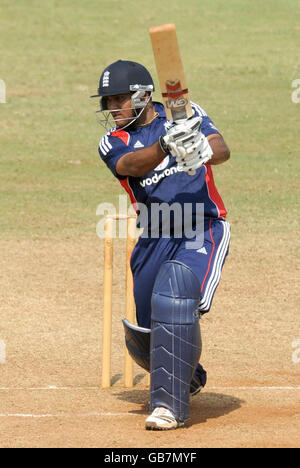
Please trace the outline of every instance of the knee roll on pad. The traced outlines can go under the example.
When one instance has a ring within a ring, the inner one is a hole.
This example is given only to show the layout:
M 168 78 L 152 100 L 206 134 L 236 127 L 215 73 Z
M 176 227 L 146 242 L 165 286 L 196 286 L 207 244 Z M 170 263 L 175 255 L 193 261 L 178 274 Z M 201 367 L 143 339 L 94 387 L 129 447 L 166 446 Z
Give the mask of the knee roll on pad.
M 160 321 L 166 323 L 189 324 L 194 322 L 198 322 L 199 316 L 197 310 L 200 300 L 200 285 L 197 277 L 190 268 L 180 262 L 174 261 L 166 261 L 162 266 L 159 271 L 154 285 L 151 304 L 152 308 L 152 312 L 151 319 L 155 321 Z M 170 306 L 172 303 L 172 314 L 170 314 Z
M 165 407 L 174 413 L 177 420 L 185 422 L 189 417 L 189 403 L 190 385 L 193 374 L 201 356 L 201 338 L 199 322 L 199 316 L 197 310 L 200 299 L 200 285 L 198 279 L 189 267 L 177 261 L 169 261 L 164 263 L 160 269 L 155 282 L 152 297 L 151 338 L 150 349 L 151 347 L 150 364 L 151 378 L 150 405 L 151 411 L 159 406 Z

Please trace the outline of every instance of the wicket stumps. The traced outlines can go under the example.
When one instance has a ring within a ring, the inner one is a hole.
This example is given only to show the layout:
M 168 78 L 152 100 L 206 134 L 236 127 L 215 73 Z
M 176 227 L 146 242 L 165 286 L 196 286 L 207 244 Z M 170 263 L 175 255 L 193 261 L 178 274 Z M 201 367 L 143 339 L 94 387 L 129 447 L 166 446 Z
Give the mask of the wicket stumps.
M 122 222 L 127 221 L 126 261 L 126 311 L 125 316 L 131 323 L 135 323 L 135 303 L 133 293 L 133 280 L 130 265 L 131 254 L 136 242 L 136 215 L 107 215 L 105 222 L 104 268 L 104 284 L 103 291 L 104 295 L 103 314 L 102 352 L 102 387 L 107 388 L 111 386 L 111 359 L 112 337 L 112 305 L 113 283 L 113 248 L 114 226 L 117 221 Z M 130 389 L 133 385 L 133 361 L 125 347 L 124 374 L 124 386 Z

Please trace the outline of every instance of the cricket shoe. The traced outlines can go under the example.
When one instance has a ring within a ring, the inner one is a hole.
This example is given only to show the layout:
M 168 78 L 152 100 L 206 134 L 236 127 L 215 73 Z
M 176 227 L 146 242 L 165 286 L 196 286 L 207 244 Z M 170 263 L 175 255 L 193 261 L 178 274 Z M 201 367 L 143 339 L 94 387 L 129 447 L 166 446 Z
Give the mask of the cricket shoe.
M 145 426 L 147 430 L 169 430 L 184 426 L 184 423 L 176 420 L 172 412 L 167 409 L 163 407 L 157 407 L 152 413 L 146 420 Z

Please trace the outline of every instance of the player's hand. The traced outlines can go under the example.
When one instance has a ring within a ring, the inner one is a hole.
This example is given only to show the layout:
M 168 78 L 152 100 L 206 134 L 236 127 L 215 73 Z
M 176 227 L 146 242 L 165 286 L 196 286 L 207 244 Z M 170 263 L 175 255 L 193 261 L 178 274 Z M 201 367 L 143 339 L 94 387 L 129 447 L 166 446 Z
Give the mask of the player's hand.
M 179 145 L 184 144 L 186 140 L 190 141 L 190 138 L 195 138 L 200 130 L 202 121 L 202 117 L 198 116 L 185 120 L 183 120 L 172 123 L 170 127 L 167 130 L 166 135 L 160 137 L 159 142 L 162 149 L 165 153 L 171 153 L 171 143 L 175 143 Z
M 196 169 L 197 169 L 210 160 L 213 154 L 213 152 L 205 135 L 200 131 L 196 135 L 192 134 L 182 139 L 180 139 L 175 142 L 170 142 L 169 145 L 171 154 L 175 157 L 177 162 L 180 169 L 191 174 L 194 174 Z

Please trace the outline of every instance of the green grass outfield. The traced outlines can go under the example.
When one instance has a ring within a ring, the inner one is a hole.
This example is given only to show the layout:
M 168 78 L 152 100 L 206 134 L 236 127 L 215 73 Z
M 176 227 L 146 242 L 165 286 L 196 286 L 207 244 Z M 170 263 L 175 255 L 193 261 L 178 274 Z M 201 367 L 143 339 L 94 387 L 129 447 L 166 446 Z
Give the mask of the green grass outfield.
M 7 85 L 7 103 L 0 106 L 0 239 L 70 238 L 95 233 L 97 221 L 96 208 L 100 202 L 116 202 L 123 189 L 99 160 L 97 150 L 98 140 L 103 133 L 94 116 L 95 104 L 88 97 L 96 91 L 100 73 L 105 66 L 119 58 L 139 61 L 148 67 L 158 82 L 147 28 L 162 23 L 175 22 L 192 99 L 202 105 L 222 132 L 231 150 L 232 156 L 230 162 L 214 169 L 217 185 L 229 210 L 234 235 L 252 232 L 295 232 L 299 229 L 300 105 L 292 102 L 292 81 L 300 76 L 300 0 L 200 0 L 163 2 L 158 0 L 133 2 L 110 0 L 0 0 L 0 77 Z

